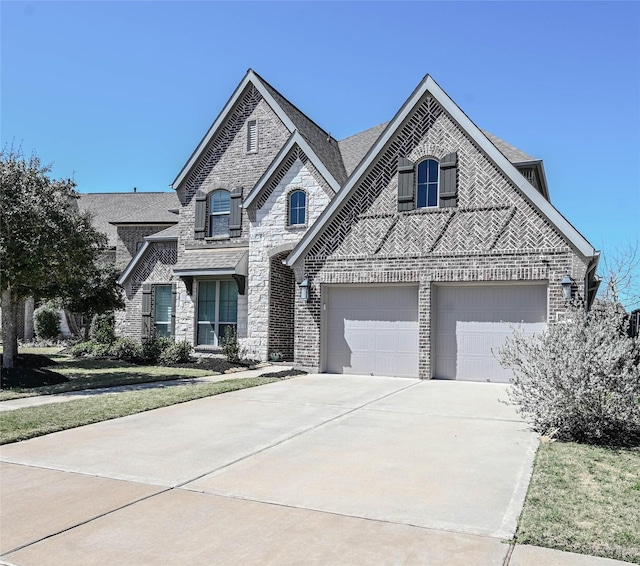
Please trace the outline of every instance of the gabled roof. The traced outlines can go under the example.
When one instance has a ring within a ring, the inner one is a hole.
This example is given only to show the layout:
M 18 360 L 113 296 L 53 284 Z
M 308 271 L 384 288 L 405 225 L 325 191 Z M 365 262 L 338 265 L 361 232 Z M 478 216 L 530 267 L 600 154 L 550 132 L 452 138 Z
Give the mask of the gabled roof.
M 250 84 L 254 86 L 291 133 L 297 130 L 307 143 L 310 149 L 324 165 L 331 175 L 341 183 L 347 178 L 337 142 L 325 131 L 287 100 L 276 90 L 250 68 L 212 125 L 172 184 L 173 189 L 177 189 L 197 164 L 208 146 L 212 142 L 246 89 Z
M 283 162 L 289 153 L 296 145 L 306 154 L 313 164 L 323 176 L 335 193 L 340 189 L 340 184 L 326 167 L 299 132 L 296 130 L 294 132 L 265 172 L 245 199 L 242 207 L 247 208 L 256 200 L 275 173 L 279 170 Z
M 356 167 L 362 160 L 366 154 L 390 122 L 384 123 L 373 127 L 339 141 L 339 145 L 347 175 L 350 175 Z
M 92 225 L 98 230 L 106 234 L 108 238 L 108 246 L 115 247 L 117 240 L 117 227 L 113 224 L 125 217 L 140 214 L 144 220 L 139 220 L 135 223 L 164 223 L 177 222 L 177 216 L 167 211 L 180 205 L 175 192 L 128 192 L 126 193 L 81 193 L 77 203 L 80 211 L 90 211 L 93 215 Z
M 338 213 L 367 171 L 406 119 L 414 110 L 424 95 L 429 92 L 439 104 L 493 162 L 514 184 L 534 207 L 538 209 L 575 249 L 585 257 L 593 257 L 596 252 L 589 243 L 517 170 L 509 160 L 467 116 L 430 76 L 426 75 L 355 169 L 345 185 L 331 202 L 318 219 L 309 229 L 285 261 L 287 265 L 292 266 L 307 252 Z

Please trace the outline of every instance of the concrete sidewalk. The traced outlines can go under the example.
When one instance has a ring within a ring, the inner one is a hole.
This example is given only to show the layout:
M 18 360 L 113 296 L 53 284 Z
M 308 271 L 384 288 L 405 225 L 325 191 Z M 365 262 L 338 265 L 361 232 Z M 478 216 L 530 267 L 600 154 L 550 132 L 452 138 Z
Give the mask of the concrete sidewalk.
M 257 377 L 267 374 L 291 370 L 293 366 L 274 366 L 270 365 L 250 370 L 234 371 L 227 373 L 202 377 L 160 381 L 118 386 L 112 387 L 80 390 L 64 393 L 20 398 L 0 402 L 0 412 L 13 410 L 21 408 L 64 402 L 107 394 L 115 394 L 123 392 L 159 388 L 163 388 L 194 383 L 215 382 L 238 379 Z
M 603 566 L 623 563 L 533 547 L 509 545 L 525 497 L 538 438 L 530 432 L 511 407 L 498 402 L 505 394 L 505 385 L 354 376 L 308 375 L 74 429 L 2 447 L 0 560 L 19 565 L 274 564 L 422 564 L 521 566 Z

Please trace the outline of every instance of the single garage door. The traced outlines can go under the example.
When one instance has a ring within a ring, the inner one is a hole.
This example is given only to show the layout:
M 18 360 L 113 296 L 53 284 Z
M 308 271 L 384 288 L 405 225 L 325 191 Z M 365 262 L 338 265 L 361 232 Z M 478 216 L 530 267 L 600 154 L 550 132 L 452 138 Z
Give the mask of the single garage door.
M 418 377 L 418 288 L 414 286 L 396 286 L 326 286 L 323 290 L 326 315 L 324 368 L 325 372 L 389 376 Z
M 435 326 L 433 350 L 435 354 L 434 367 L 434 377 L 438 378 L 477 381 L 508 382 L 512 375 L 510 370 L 502 368 L 493 354 L 504 342 L 505 338 L 512 333 L 511 325 L 521 325 L 526 334 L 532 334 L 546 329 L 547 311 L 547 285 L 470 285 L 466 286 L 437 286 L 435 292 Z

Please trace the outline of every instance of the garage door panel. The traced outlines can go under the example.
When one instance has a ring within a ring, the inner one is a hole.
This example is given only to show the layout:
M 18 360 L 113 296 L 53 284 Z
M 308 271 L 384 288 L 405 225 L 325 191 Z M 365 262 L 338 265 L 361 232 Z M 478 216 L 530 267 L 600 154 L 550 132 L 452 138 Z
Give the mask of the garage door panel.
M 326 332 L 325 370 L 329 372 L 418 377 L 418 296 L 417 287 L 395 286 L 348 287 L 326 287 Z
M 471 285 L 467 286 L 438 287 L 435 296 L 434 377 L 475 381 L 509 381 L 512 375 L 510 370 L 503 369 L 493 354 L 503 345 L 506 337 L 512 334 L 514 326 L 520 328 L 529 336 L 546 329 L 547 294 L 545 285 Z

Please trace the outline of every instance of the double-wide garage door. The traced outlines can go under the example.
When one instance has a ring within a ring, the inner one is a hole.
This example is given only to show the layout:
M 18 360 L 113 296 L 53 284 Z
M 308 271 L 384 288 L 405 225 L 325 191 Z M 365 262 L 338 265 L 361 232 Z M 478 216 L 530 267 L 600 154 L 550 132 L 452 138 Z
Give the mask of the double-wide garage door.
M 512 377 L 511 372 L 501 367 L 493 353 L 512 332 L 513 325 L 518 325 L 528 334 L 543 331 L 546 327 L 547 305 L 546 285 L 454 285 L 436 287 L 432 297 L 433 312 L 431 317 L 432 339 L 431 347 L 433 376 L 437 378 L 479 381 L 506 382 Z M 411 377 L 418 377 L 419 341 L 418 286 L 389 285 L 385 286 L 352 286 L 326 286 L 323 291 L 325 310 L 324 343 L 324 368 L 326 372 Z

